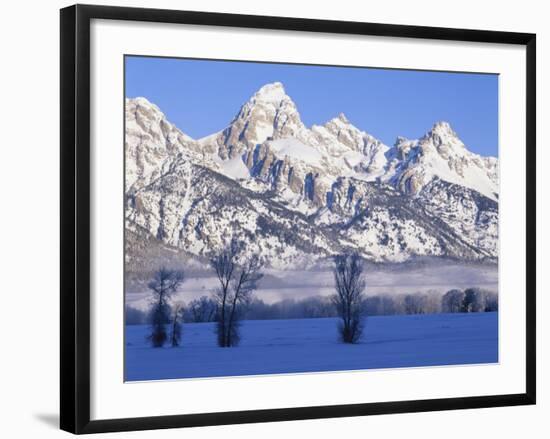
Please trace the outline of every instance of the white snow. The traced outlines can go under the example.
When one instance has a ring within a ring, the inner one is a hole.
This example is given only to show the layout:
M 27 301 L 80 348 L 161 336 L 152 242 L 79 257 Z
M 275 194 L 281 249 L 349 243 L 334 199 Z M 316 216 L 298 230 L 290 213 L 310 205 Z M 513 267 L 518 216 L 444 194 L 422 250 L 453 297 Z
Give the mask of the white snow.
M 274 128 L 273 130 L 273 125 L 268 124 L 264 123 L 258 123 L 256 126 L 252 137 L 255 139 L 255 144 L 260 144 L 266 141 L 268 138 L 273 136 Z
M 320 166 L 322 158 L 321 153 L 314 148 L 305 144 L 294 138 L 286 138 L 272 141 L 269 144 L 272 150 L 278 157 L 283 158 L 287 156 L 293 159 L 299 160 L 309 165 Z
M 221 135 L 222 131 L 219 131 L 212 134 L 205 136 L 201 138 L 197 139 L 197 143 L 202 146 L 214 142 L 217 138 L 217 137 Z
M 402 175 L 415 176 L 416 189 L 419 190 L 431 181 L 434 177 L 475 190 L 489 198 L 497 201 L 498 187 L 498 159 L 491 157 L 483 157 L 469 151 L 447 122 L 437 122 L 427 134 L 418 140 L 411 140 L 398 136 L 395 147 L 387 154 L 392 158 L 382 179 L 386 181 L 398 181 Z
M 498 186 L 489 179 L 485 170 L 477 166 L 468 166 L 463 169 L 463 176 L 449 168 L 449 163 L 439 155 L 432 154 L 425 165 L 426 181 L 430 181 L 435 175 L 443 180 L 473 189 L 494 200 L 497 200 L 495 193 L 498 193 Z
M 254 98 L 256 100 L 260 100 L 265 102 L 278 103 L 282 100 L 287 97 L 285 91 L 284 86 L 279 82 L 273 82 L 275 83 L 270 83 L 263 86 L 255 93 Z
M 249 171 L 245 164 L 240 157 L 235 157 L 235 158 L 220 162 L 222 173 L 227 176 L 233 179 L 245 179 L 250 177 Z
M 345 227 L 360 213 L 365 213 L 369 198 L 380 190 L 371 190 L 364 182 L 380 181 L 384 190 L 394 189 L 407 196 L 416 197 L 419 203 L 457 232 L 461 239 L 480 251 L 476 256 L 498 257 L 498 211 L 493 208 L 479 210 L 471 195 L 456 197 L 443 187 L 438 193 L 423 194 L 422 189 L 438 178 L 479 192 L 498 202 L 498 159 L 470 153 L 447 122 L 436 123 L 426 135 L 417 140 L 399 139 L 391 150 L 376 138 L 356 127 L 342 114 L 321 126 L 305 127 L 296 107 L 279 82 L 264 86 L 245 103 L 226 129 L 198 140 L 191 139 L 169 122 L 158 108 L 143 98 L 126 100 L 126 184 L 136 195 L 135 205 L 127 213 L 127 220 L 156 238 L 161 228 L 163 243 L 205 257 L 221 240 L 230 226 L 254 234 L 258 228 L 254 221 L 258 214 L 277 222 L 287 231 L 296 227 L 281 219 L 297 212 L 308 216 L 317 214 L 315 223 L 334 226 L 336 241 L 343 245 L 350 243 L 366 257 L 376 260 L 402 261 L 414 255 L 455 255 L 451 245 L 440 246 L 438 233 L 417 218 L 406 221 L 401 217 L 371 210 L 361 226 Z M 238 181 L 239 185 L 261 195 L 254 204 L 257 214 L 249 213 L 246 206 L 210 206 L 208 193 L 190 185 L 190 178 L 208 179 L 195 166 L 219 173 Z M 269 237 L 255 237 L 250 240 L 262 248 L 270 262 L 288 266 L 300 258 L 312 258 L 320 255 L 306 255 L 300 245 L 294 246 L 277 239 L 272 243 Z M 308 232 L 299 236 L 306 242 L 323 241 L 315 245 L 326 257 L 335 247 L 328 244 L 327 234 Z M 343 189 L 335 196 L 340 183 L 349 179 L 360 180 L 348 185 L 356 196 L 346 204 L 347 196 Z M 281 203 L 283 211 L 270 211 L 273 201 Z
M 470 313 L 465 314 L 449 314 L 369 317 L 366 322 L 364 336 L 360 343 L 353 345 L 341 344 L 337 338 L 337 319 L 329 318 L 284 320 L 243 321 L 241 328 L 241 345 L 233 348 L 220 348 L 216 346 L 215 325 L 211 323 L 183 324 L 182 346 L 178 347 L 151 348 L 146 343 L 148 325 L 126 326 L 125 379 L 129 381 L 290 373 L 433 366 L 467 364 L 498 363 L 498 313 Z
M 359 152 L 355 151 L 349 151 L 344 154 L 343 157 L 345 164 L 351 168 L 353 168 L 360 164 L 360 163 L 366 159 L 364 155 Z

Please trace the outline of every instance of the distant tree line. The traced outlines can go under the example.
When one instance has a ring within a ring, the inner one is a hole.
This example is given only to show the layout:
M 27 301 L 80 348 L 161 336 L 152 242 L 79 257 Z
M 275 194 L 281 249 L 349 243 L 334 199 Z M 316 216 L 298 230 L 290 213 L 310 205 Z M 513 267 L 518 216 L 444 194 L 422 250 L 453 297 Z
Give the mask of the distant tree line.
M 365 314 L 369 316 L 450 313 L 485 312 L 498 311 L 498 298 L 497 293 L 475 287 L 464 290 L 453 289 L 444 294 L 436 292 L 401 294 L 382 294 L 366 296 L 363 303 Z M 241 313 L 248 320 L 265 320 L 339 317 L 330 296 L 312 296 L 301 299 L 285 299 L 272 303 L 268 303 L 256 297 L 252 297 Z M 216 312 L 217 304 L 213 299 L 205 295 L 182 306 L 181 313 L 183 322 L 192 323 L 212 322 L 216 321 Z M 149 312 L 126 306 L 126 325 L 132 325 L 149 324 Z M 165 323 L 169 324 L 171 319 L 167 318 Z
M 489 312 L 498 311 L 498 295 L 493 292 L 478 288 L 469 288 L 463 291 L 456 289 L 450 290 L 442 296 L 441 303 L 441 312 L 449 313 Z

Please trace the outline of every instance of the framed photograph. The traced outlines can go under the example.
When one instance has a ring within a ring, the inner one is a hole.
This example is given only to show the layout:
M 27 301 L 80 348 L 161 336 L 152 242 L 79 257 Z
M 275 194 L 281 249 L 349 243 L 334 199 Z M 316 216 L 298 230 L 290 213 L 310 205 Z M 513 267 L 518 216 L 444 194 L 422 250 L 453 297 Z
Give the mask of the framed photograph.
M 76 5 L 61 10 L 61 428 L 74 433 L 87 433 L 535 404 L 535 34 L 194 12 Z

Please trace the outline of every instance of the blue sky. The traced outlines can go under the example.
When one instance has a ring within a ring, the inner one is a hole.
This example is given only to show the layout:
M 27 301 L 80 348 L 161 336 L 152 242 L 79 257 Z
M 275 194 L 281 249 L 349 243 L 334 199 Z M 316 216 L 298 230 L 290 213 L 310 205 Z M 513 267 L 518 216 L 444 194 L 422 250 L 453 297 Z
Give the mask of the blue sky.
M 391 146 L 398 135 L 416 139 L 428 131 L 435 122 L 441 120 L 448 121 L 470 150 L 483 155 L 498 155 L 498 75 L 316 66 L 138 57 L 126 57 L 126 97 L 143 96 L 158 106 L 170 121 L 191 137 L 199 138 L 223 129 L 231 120 L 245 101 L 264 84 L 278 81 L 283 83 L 287 94 L 294 100 L 305 125 L 322 124 L 342 111 L 353 124 Z

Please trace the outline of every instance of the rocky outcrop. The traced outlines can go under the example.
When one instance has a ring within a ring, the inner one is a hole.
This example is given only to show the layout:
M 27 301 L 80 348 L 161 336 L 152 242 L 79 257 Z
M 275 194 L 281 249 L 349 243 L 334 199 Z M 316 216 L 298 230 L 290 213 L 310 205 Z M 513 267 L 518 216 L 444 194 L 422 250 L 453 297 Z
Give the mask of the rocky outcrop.
M 498 258 L 498 159 L 491 157 L 482 157 L 469 151 L 447 122 L 438 122 L 422 138 L 415 140 L 398 137 L 392 148 L 355 126 L 342 113 L 324 124 L 307 128 L 302 122 L 296 106 L 279 82 L 263 87 L 244 103 L 231 123 L 222 131 L 195 141 L 172 125 L 158 108 L 143 98 L 126 100 L 126 220 L 133 237 L 146 236 L 174 250 L 204 258 L 237 235 L 272 265 L 308 263 L 346 249 L 354 249 L 370 260 L 401 261 L 416 255 L 446 256 L 469 260 Z

